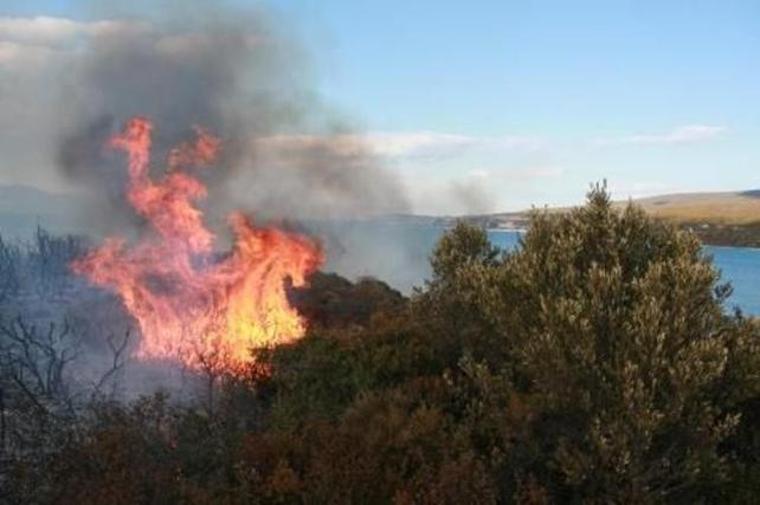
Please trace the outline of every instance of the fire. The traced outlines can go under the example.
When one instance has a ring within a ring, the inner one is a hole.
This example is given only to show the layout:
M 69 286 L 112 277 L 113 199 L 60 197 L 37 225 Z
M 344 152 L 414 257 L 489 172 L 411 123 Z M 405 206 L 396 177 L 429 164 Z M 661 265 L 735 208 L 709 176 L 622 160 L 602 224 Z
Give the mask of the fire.
M 291 341 L 304 335 L 305 323 L 288 301 L 285 283 L 301 286 L 324 259 L 320 247 L 307 237 L 272 227 L 257 228 L 242 213 L 233 213 L 227 218 L 235 237 L 232 250 L 222 255 L 214 250 L 214 235 L 203 224 L 203 214 L 193 203 L 207 196 L 206 188 L 201 181 L 181 169 L 211 166 L 220 150 L 220 141 L 201 128 L 196 128 L 196 141 L 181 144 L 170 151 L 167 162 L 168 170 L 161 180 L 155 182 L 149 175 L 152 125 L 148 119 L 138 117 L 130 120 L 122 132 L 111 139 L 108 145 L 127 154 L 129 179 L 127 199 L 136 212 L 147 220 L 154 233 L 129 247 L 122 238 L 109 238 L 101 246 L 72 264 L 73 271 L 118 294 L 126 308 L 138 323 L 142 336 L 136 351 L 137 357 L 147 359 L 177 359 L 194 368 L 209 367 L 235 372 L 251 361 L 251 349 Z

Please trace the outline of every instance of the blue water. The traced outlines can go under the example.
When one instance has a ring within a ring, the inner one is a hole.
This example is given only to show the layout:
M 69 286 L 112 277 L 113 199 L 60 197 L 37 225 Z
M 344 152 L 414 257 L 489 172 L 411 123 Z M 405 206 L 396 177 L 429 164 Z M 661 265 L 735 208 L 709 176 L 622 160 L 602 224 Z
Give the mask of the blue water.
M 422 286 L 430 274 L 429 258 L 438 240 L 446 228 L 426 224 L 372 223 L 361 222 L 343 223 L 339 225 L 321 226 L 319 234 L 325 241 L 328 261 L 327 270 L 334 270 L 350 278 L 373 276 L 408 294 L 414 286 Z M 728 247 L 705 247 L 706 253 L 712 256 L 715 264 L 722 274 L 722 281 L 729 281 L 735 290 L 727 304 L 728 309 L 738 306 L 747 314 L 760 315 L 760 249 Z M 499 230 L 489 232 L 489 237 L 493 243 L 503 249 L 511 249 L 518 245 L 520 232 Z
M 760 315 L 760 249 L 755 248 L 727 247 L 707 246 L 705 251 L 711 255 L 716 266 L 721 270 L 722 280 L 730 282 L 733 288 L 733 293 L 728 302 L 729 306 L 739 306 L 746 314 Z

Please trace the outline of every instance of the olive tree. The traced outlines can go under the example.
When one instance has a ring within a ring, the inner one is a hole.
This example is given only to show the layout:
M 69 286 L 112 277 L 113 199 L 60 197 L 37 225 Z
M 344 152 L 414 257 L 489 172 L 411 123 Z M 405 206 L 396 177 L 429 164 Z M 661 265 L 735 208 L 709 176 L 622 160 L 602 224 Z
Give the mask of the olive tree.
M 731 287 L 719 284 L 719 274 L 695 237 L 654 219 L 632 204 L 617 210 L 603 186 L 593 187 L 584 206 L 566 213 L 535 212 L 519 249 L 496 260 L 483 231 L 461 224 L 442 240 L 433 258 L 434 276 L 429 289 L 418 301 L 428 317 L 433 312 L 437 331 L 460 336 L 471 354 L 502 375 L 534 410 L 523 439 L 516 441 L 505 461 L 513 475 L 529 473 L 558 498 L 572 497 L 601 502 L 646 502 L 703 495 L 726 479 L 731 462 L 721 449 L 741 423 L 740 403 L 757 393 L 756 373 L 736 373 L 758 369 L 757 337 L 751 323 L 726 313 L 725 302 Z

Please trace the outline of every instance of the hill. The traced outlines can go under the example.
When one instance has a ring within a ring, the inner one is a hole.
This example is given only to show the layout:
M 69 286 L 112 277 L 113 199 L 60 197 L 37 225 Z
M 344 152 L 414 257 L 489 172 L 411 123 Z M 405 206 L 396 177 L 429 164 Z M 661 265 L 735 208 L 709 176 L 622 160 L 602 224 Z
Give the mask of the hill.
M 760 190 L 752 190 L 737 192 L 713 192 L 670 194 L 633 200 L 635 203 L 643 207 L 646 212 L 655 217 L 673 223 L 679 227 L 695 232 L 703 242 L 712 245 L 747 246 L 760 247 Z M 528 223 L 529 211 L 466 216 L 447 218 L 450 224 L 457 220 L 462 220 L 491 229 L 524 229 Z M 566 212 L 570 207 L 548 208 L 548 212 Z M 629 203 L 628 201 L 617 201 L 614 205 L 620 209 Z
M 746 226 L 760 223 L 760 190 L 737 192 L 713 192 L 669 194 L 632 200 L 652 215 L 679 224 L 699 225 Z M 487 227 L 511 229 L 523 227 L 527 221 L 529 210 L 524 211 L 453 217 L 450 220 L 461 219 L 478 223 Z M 569 210 L 569 206 L 548 208 L 549 212 L 563 212 Z M 615 202 L 615 206 L 622 207 L 628 204 L 628 200 Z
M 760 223 L 760 190 L 739 192 L 694 193 L 665 195 L 641 199 L 635 201 L 644 207 L 651 215 L 678 223 L 722 225 L 727 226 L 744 226 Z

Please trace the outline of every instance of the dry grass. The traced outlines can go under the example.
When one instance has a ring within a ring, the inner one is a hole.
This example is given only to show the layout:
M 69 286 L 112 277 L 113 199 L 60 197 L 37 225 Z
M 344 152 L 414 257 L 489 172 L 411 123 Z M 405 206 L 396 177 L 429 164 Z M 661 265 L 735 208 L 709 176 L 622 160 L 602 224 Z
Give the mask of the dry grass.
M 746 192 L 690 193 L 665 195 L 634 200 L 634 204 L 642 206 L 650 215 L 670 221 L 676 224 L 705 224 L 735 226 L 760 225 L 760 191 Z M 487 216 L 472 216 L 508 221 L 526 219 L 527 211 L 521 212 L 497 214 Z M 561 213 L 569 211 L 572 207 L 552 207 L 540 209 L 552 213 Z M 628 204 L 628 201 L 618 201 L 613 204 L 621 209 Z
M 677 223 L 704 223 L 728 225 L 746 225 L 760 222 L 760 196 L 746 193 L 697 193 L 695 194 L 667 195 L 637 200 L 636 203 L 642 205 L 648 213 Z

